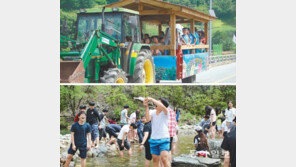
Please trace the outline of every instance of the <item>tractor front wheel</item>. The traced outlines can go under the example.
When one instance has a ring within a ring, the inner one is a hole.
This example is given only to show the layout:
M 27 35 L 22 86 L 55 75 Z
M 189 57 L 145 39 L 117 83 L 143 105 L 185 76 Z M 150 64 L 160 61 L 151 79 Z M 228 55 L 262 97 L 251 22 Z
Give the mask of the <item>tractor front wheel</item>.
M 137 58 L 135 65 L 133 76 L 133 83 L 155 83 L 155 68 L 153 58 L 150 50 L 146 49 L 142 49 L 144 50 L 141 50 Z
M 116 68 L 112 68 L 105 71 L 104 70 L 104 75 L 101 79 L 101 82 L 104 83 L 127 83 L 128 81 L 127 76 L 126 78 L 126 74 L 123 70 Z

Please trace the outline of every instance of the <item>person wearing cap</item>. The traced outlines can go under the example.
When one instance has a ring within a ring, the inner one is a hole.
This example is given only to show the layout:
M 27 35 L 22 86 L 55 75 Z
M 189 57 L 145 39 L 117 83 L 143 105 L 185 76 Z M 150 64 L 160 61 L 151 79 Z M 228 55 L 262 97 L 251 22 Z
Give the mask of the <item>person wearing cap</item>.
M 99 140 L 100 142 L 103 137 L 105 141 L 105 144 L 107 140 L 106 137 L 107 137 L 106 134 L 106 129 L 105 131 L 106 126 L 106 122 L 107 118 L 106 116 L 108 112 L 109 111 L 105 108 L 99 116 Z
M 83 111 L 85 112 L 86 110 L 86 106 L 84 105 L 80 105 L 79 108 L 79 110 L 75 117 L 74 122 L 78 122 L 79 118 L 78 120 L 78 113 L 79 113 Z
M 203 130 L 201 126 L 197 126 L 195 129 L 195 130 L 197 133 L 197 134 L 194 138 L 194 145 L 196 149 L 196 155 L 200 157 L 208 157 L 206 156 L 210 154 L 209 146 L 206 135 L 203 132 Z
M 151 137 L 149 140 L 150 147 L 153 161 L 153 166 L 155 167 L 159 167 L 160 163 L 160 159 L 164 167 L 169 167 L 171 164 L 169 160 L 170 142 L 170 137 L 168 125 L 169 119 L 169 113 L 168 109 L 169 103 L 165 98 L 161 98 L 158 100 L 156 100 L 150 97 L 147 97 L 143 102 L 144 107 L 145 105 L 145 115 L 147 122 L 151 121 L 152 127 Z M 152 102 L 155 106 L 155 109 L 149 111 L 148 102 Z
M 98 131 L 98 125 L 99 113 L 95 108 L 95 103 L 93 102 L 89 102 L 89 109 L 87 111 L 86 118 L 86 122 L 90 124 L 91 128 L 91 133 L 92 147 L 98 147 L 99 143 L 98 134 L 99 136 Z M 96 146 L 95 146 L 95 142 L 96 142 Z
M 123 110 L 121 112 L 121 118 L 120 122 L 122 126 L 128 124 L 128 122 L 129 118 L 127 114 L 128 114 L 129 106 L 127 105 L 125 105 Z

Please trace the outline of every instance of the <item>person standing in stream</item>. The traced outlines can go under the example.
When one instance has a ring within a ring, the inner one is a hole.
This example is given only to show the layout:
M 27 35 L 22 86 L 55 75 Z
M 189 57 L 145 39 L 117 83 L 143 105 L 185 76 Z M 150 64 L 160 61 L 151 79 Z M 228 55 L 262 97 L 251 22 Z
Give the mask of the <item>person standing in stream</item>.
M 140 144 L 140 150 L 141 152 L 144 146 L 145 148 L 145 159 L 146 159 L 145 163 L 145 167 L 149 167 L 150 165 L 150 163 L 152 159 L 151 151 L 150 150 L 150 146 L 149 142 L 148 142 L 151 136 L 151 122 L 147 122 L 145 116 L 142 116 L 142 123 L 144 123 L 144 130 L 143 128 L 144 136 L 142 142 Z
M 105 145 L 107 143 L 106 134 L 106 122 L 107 118 L 106 116 L 108 112 L 108 110 L 107 109 L 103 109 L 102 113 L 100 114 L 99 121 L 99 140 L 100 142 L 103 137 L 105 141 Z
M 147 122 L 151 121 L 152 127 L 151 137 L 149 140 L 150 147 L 153 160 L 153 167 L 159 167 L 160 163 L 160 159 L 164 167 L 170 167 L 171 165 L 170 160 L 169 162 L 170 141 L 170 136 L 168 127 L 169 117 L 169 113 L 167 107 L 169 106 L 169 102 L 164 98 L 160 98 L 159 100 L 156 100 L 150 97 L 144 99 L 143 105 L 145 106 L 145 115 Z M 155 106 L 155 109 L 149 111 L 148 102 L 152 102 Z
M 87 123 L 85 123 L 86 113 L 82 111 L 78 113 L 78 122 L 73 123 L 71 129 L 71 144 L 69 149 L 68 150 L 68 155 L 66 160 L 65 167 L 69 167 L 69 165 L 71 161 L 77 150 L 79 150 L 80 154 L 79 155 L 81 158 L 81 167 L 85 167 L 86 165 L 86 161 L 87 151 L 90 150 L 91 142 L 90 144 L 91 138 L 91 126 Z
M 98 125 L 99 113 L 95 108 L 95 103 L 93 102 L 89 102 L 89 109 L 87 111 L 86 118 L 86 122 L 90 124 L 91 128 L 91 135 L 92 147 L 96 147 L 97 148 L 99 145 L 99 140 L 98 135 L 99 137 L 98 131 L 99 127 Z M 96 142 L 96 146 L 95 145 Z
M 129 118 L 127 114 L 128 114 L 129 107 L 130 106 L 126 105 L 124 106 L 124 110 L 121 111 L 121 115 L 120 119 L 121 117 L 120 122 L 121 126 L 123 126 L 127 124 L 128 124 L 128 122 Z
M 123 152 L 125 147 L 128 151 L 128 155 L 131 156 L 132 152 L 131 147 L 130 149 L 130 144 L 127 139 L 127 134 L 128 136 L 129 131 L 132 131 L 137 128 L 135 124 L 133 122 L 132 124 L 128 124 L 123 126 L 120 131 L 118 135 L 117 140 L 118 146 L 120 150 L 120 155 L 121 157 L 124 155 Z

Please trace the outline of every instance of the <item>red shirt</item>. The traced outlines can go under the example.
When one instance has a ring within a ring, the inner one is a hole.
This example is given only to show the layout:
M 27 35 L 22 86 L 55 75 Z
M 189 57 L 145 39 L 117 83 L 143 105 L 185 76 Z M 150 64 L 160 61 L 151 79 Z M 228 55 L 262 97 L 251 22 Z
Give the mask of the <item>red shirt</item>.
M 112 120 L 108 120 L 109 123 L 112 124 L 118 124 L 116 122 Z
M 76 114 L 74 121 L 74 122 L 78 122 L 79 121 L 78 116 L 78 114 Z
M 168 108 L 169 116 L 169 124 L 168 126 L 170 137 L 174 137 L 176 134 L 176 124 L 177 126 L 176 118 L 176 114 L 172 109 Z

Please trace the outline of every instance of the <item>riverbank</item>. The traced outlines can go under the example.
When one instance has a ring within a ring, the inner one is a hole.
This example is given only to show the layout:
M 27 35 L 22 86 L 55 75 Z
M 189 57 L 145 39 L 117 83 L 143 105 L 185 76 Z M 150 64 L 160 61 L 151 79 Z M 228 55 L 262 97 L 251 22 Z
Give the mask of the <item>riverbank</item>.
M 144 151 L 140 152 L 138 144 L 131 144 L 131 146 L 133 153 L 131 157 L 129 157 L 126 155 L 122 158 L 118 156 L 118 152 L 116 143 L 110 146 L 106 146 L 103 141 L 97 149 L 93 148 L 87 152 L 87 167 L 98 166 L 139 166 L 143 166 L 144 162 Z M 184 125 L 179 127 L 178 140 L 176 151 L 174 152 L 173 157 L 178 157 L 176 160 L 183 163 L 184 159 L 188 163 L 192 162 L 194 164 L 196 160 L 185 157 L 188 155 L 194 150 L 193 139 L 196 134 L 194 130 L 194 125 Z M 67 151 L 70 145 L 71 137 L 70 133 L 65 135 L 60 135 L 60 166 L 63 167 L 63 163 L 65 162 L 67 155 Z M 222 140 L 218 139 L 216 140 L 209 140 L 210 148 L 214 156 L 213 158 L 223 158 L 223 153 L 220 147 Z M 80 163 L 79 151 L 78 150 L 73 159 L 74 160 L 70 163 L 70 167 L 79 167 Z M 217 163 L 217 161 L 214 162 Z

